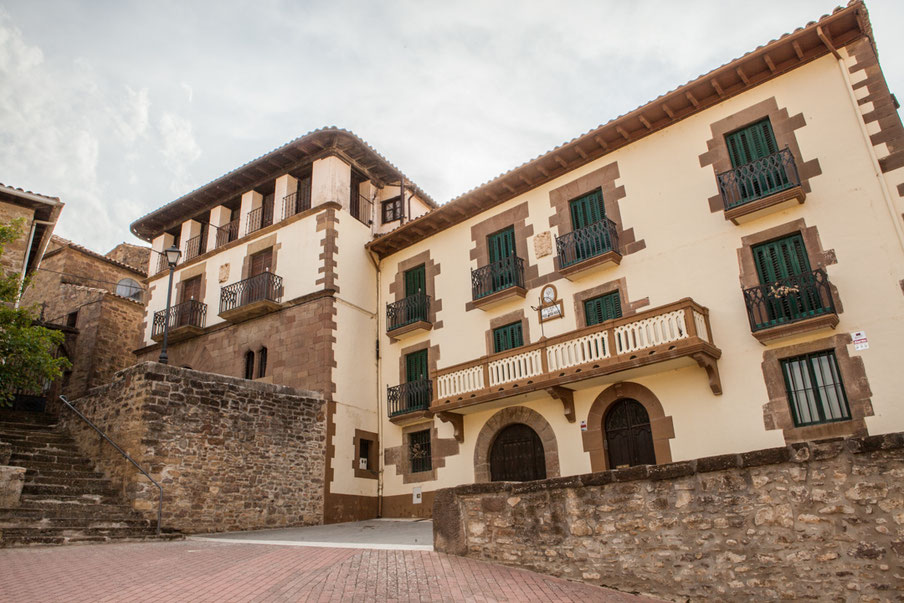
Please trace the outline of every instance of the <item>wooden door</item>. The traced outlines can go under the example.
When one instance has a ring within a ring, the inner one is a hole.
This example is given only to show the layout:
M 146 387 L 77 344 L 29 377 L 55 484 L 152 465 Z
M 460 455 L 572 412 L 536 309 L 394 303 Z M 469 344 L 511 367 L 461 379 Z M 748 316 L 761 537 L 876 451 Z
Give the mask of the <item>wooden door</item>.
M 245 287 L 242 295 L 243 303 L 242 305 L 265 299 L 270 299 L 275 298 L 275 294 L 271 291 L 272 287 L 272 283 L 271 279 L 263 275 L 271 271 L 272 263 L 272 247 L 251 256 L 250 260 L 249 277 L 245 282 Z
M 607 412 L 604 421 L 604 428 L 610 469 L 621 467 L 656 463 L 649 417 L 644 407 L 634 399 L 622 399 L 615 402 Z
M 542 443 L 536 432 L 528 426 L 523 424 L 514 424 L 506 427 L 498 434 L 492 445 L 490 457 L 491 481 L 526 481 L 542 479 L 546 479 L 545 456 Z
M 193 301 L 200 302 L 201 298 L 201 277 L 199 276 L 183 281 L 181 291 L 181 303 L 177 306 L 174 321 L 174 326 L 193 325 L 198 325 L 198 304 L 194 303 L 186 303 Z
M 428 354 L 427 350 L 421 350 L 405 356 L 406 378 L 407 385 L 405 403 L 408 409 L 425 409 L 429 406 L 430 400 L 430 391 L 428 385 Z
M 420 265 L 405 272 L 404 276 L 405 280 L 405 294 L 407 301 L 403 311 L 405 312 L 404 319 L 406 324 L 421 320 L 427 320 L 426 295 L 426 286 L 425 265 Z

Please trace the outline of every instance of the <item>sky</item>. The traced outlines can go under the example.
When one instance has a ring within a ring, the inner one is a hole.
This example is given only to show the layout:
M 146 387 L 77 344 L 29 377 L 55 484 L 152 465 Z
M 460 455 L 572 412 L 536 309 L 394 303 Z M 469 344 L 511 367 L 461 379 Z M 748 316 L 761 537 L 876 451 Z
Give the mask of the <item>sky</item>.
M 826 0 L 565 1 L 557 3 L 526 0 L 303 2 L 274 1 L 0 0 L 0 182 L 60 198 L 67 203 L 55 233 L 104 253 L 120 242 L 140 243 L 127 229 L 133 220 L 312 129 L 333 125 L 350 129 L 370 144 L 441 204 L 550 149 L 828 12 L 837 4 Z M 867 3 L 885 75 L 892 90 L 904 100 L 904 0 L 871 0 Z

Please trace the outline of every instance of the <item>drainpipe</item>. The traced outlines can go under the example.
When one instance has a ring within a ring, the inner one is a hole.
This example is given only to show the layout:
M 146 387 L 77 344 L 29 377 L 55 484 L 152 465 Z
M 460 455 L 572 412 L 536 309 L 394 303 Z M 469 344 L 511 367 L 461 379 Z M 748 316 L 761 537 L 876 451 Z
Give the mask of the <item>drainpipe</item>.
M 378 437 L 377 448 L 377 465 L 378 481 L 377 496 L 378 508 L 377 512 L 378 518 L 382 518 L 382 506 L 384 475 L 383 456 L 383 411 L 381 391 L 381 360 L 379 319 L 381 306 L 380 283 L 381 268 L 380 263 L 373 252 L 368 250 L 368 255 L 376 270 L 376 302 L 377 312 L 375 317 L 377 328 L 375 346 L 376 382 L 377 420 Z
M 14 307 L 18 308 L 20 304 L 23 286 L 26 275 L 29 262 L 31 258 L 31 251 L 36 225 L 54 226 L 56 222 L 40 220 L 35 219 L 32 222 L 26 248 L 26 255 L 23 263 L 23 267 L 19 279 L 19 286 Z M 34 269 L 37 270 L 43 255 L 43 252 Z
M 885 204 L 894 226 L 900 248 L 904 254 L 904 227 L 901 216 L 898 215 L 890 192 L 879 163 L 878 157 L 872 144 L 857 101 L 844 60 L 836 51 L 832 49 L 837 59 L 837 63 L 842 75 L 852 107 L 856 115 L 857 121 L 872 164 L 873 169 L 880 186 Z M 823 39 L 824 43 L 828 44 L 827 39 Z

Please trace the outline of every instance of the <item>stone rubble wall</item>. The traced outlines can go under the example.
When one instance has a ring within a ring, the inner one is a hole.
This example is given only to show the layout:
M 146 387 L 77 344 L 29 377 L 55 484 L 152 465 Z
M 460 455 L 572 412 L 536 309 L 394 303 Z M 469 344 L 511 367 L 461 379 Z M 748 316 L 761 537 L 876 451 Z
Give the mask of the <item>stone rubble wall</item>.
M 904 586 L 904 433 L 819 442 L 654 466 L 643 466 L 578 476 L 523 483 L 489 483 L 469 485 L 438 491 L 433 506 L 435 550 L 503 563 L 574 580 L 673 599 L 760 600 L 803 598 L 880 601 L 900 598 Z
M 316 393 L 147 362 L 119 371 L 110 384 L 94 389 L 73 404 L 154 476 L 164 487 L 163 527 L 189 533 L 196 533 L 321 524 L 323 516 L 326 422 L 324 401 Z M 81 448 L 118 487 L 135 508 L 151 519 L 156 519 L 158 490 L 70 409 L 63 408 L 60 417 Z

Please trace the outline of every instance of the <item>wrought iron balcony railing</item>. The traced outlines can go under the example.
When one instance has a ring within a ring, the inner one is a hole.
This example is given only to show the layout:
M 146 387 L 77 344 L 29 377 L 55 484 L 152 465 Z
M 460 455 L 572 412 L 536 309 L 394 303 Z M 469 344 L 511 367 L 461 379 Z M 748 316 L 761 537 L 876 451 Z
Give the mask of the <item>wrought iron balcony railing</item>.
M 269 300 L 277 303 L 281 300 L 282 292 L 282 278 L 269 272 L 260 274 L 224 287 L 221 290 L 219 314 L 259 301 Z
M 190 300 L 175 305 L 170 308 L 168 315 L 166 310 L 155 312 L 153 319 L 152 337 L 162 336 L 168 323 L 169 330 L 184 326 L 190 326 L 204 328 L 206 321 L 207 305 L 196 300 Z
M 403 414 L 420 410 L 427 410 L 430 405 L 433 393 L 431 379 L 422 379 L 387 388 L 388 413 L 390 417 L 398 416 Z
M 557 253 L 560 261 L 560 267 L 564 268 L 611 251 L 618 251 L 618 236 L 616 224 L 607 217 L 598 222 L 565 234 L 556 238 Z
M 273 224 L 273 205 L 268 203 L 267 205 L 263 205 L 248 212 L 247 218 L 246 235 Z
M 240 219 L 235 219 L 220 227 L 213 226 L 217 229 L 216 238 L 216 247 L 220 247 L 238 238 Z
M 725 209 L 728 210 L 799 185 L 800 179 L 793 156 L 789 149 L 785 148 L 778 152 L 722 173 L 717 176 L 720 193 L 723 199 Z
M 743 290 L 750 326 L 753 332 L 822 315 L 835 313 L 834 304 L 827 275 L 824 270 L 818 269 L 813 271 L 779 280 L 769 285 L 763 285 Z
M 513 287 L 524 287 L 524 260 L 516 256 L 511 256 L 491 263 L 483 267 L 471 270 L 472 294 L 473 300 L 477 300 L 497 292 Z
M 189 239 L 186 243 L 185 260 L 191 259 L 203 253 L 203 247 L 202 236 L 200 235 Z
M 150 276 L 153 276 L 162 272 L 168 269 L 168 264 L 165 255 L 155 250 L 152 250 L 151 272 Z M 156 261 L 153 259 L 156 258 Z
M 386 308 L 387 332 L 399 328 L 420 321 L 428 321 L 430 302 L 430 296 L 423 292 L 419 292 L 414 294 L 396 302 L 388 303 Z
M 303 211 L 310 209 L 311 205 L 311 192 L 310 188 L 306 188 L 298 192 L 291 193 L 283 198 L 283 220 Z
M 373 201 L 363 195 L 358 194 L 356 197 L 353 193 L 350 200 L 350 212 L 352 216 L 362 223 L 369 226 L 372 222 L 371 218 L 373 211 Z

